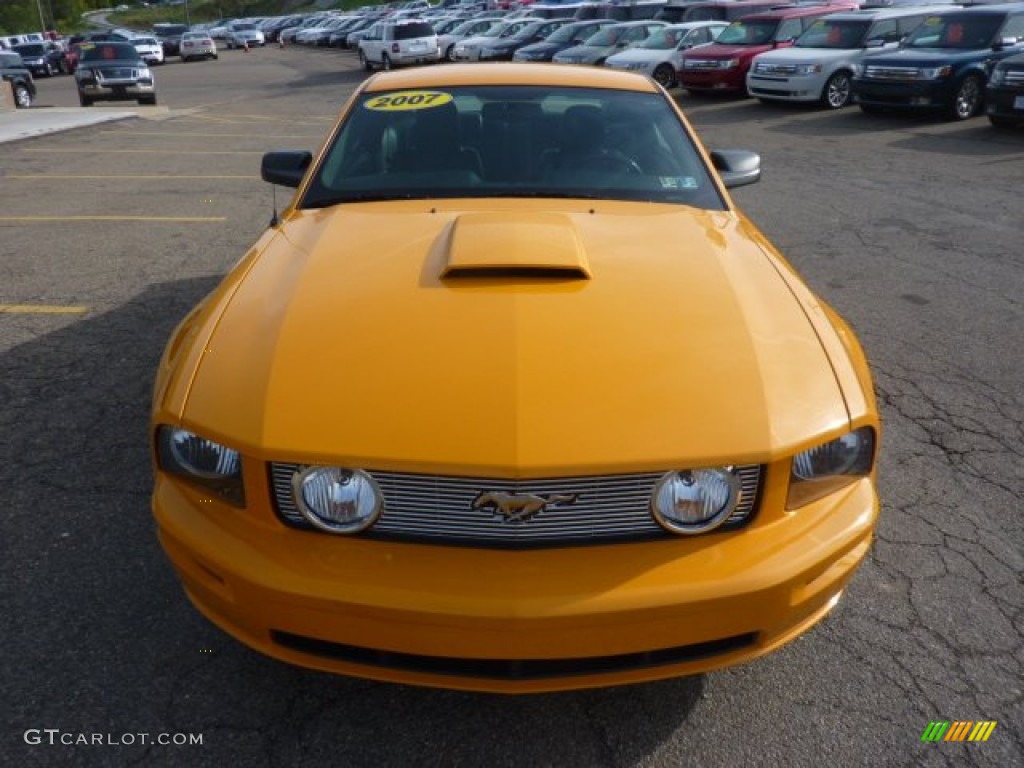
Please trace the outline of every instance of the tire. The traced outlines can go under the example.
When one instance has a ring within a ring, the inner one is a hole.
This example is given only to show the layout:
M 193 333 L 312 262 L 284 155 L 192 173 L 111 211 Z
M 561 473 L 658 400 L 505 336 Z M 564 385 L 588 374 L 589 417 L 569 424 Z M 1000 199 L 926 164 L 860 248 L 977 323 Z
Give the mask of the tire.
M 454 54 L 455 45 L 453 42 L 446 50 L 445 54 L 445 58 L 450 62 L 455 62 L 455 52 Z
M 980 78 L 975 75 L 968 75 L 961 83 L 948 107 L 948 118 L 955 120 L 965 120 L 975 115 L 981 106 L 983 98 L 983 85 Z
M 153 106 L 157 106 L 157 98 L 154 94 L 153 96 L 139 98 L 137 101 L 139 105 Z
M 53 66 L 52 62 L 46 62 L 46 77 L 54 77 L 57 72 Z
M 363 70 L 369 72 L 373 70 L 372 65 L 367 58 L 364 51 L 360 47 L 358 55 L 360 64 L 362 66 Z
M 661 86 L 666 89 L 673 87 L 676 80 L 675 73 L 670 64 L 662 63 L 656 67 L 652 75 L 653 79 Z
M 388 71 L 392 69 L 392 63 L 390 58 L 385 52 L 382 56 L 382 69 Z
M 849 71 L 837 71 L 829 78 L 824 87 L 821 96 L 821 104 L 828 109 L 841 109 L 850 103 L 852 92 L 852 81 Z
M 83 107 L 88 107 L 93 105 L 93 101 L 91 98 L 80 93 L 79 95 L 80 105 Z
M 187 63 L 190 61 L 189 57 L 183 55 L 180 57 L 182 63 Z
M 218 56 L 217 54 L 213 54 L 212 57 L 213 60 L 218 60 Z
M 18 108 L 29 108 L 32 104 L 32 94 L 26 86 L 21 84 L 15 84 L 13 90 L 15 103 Z

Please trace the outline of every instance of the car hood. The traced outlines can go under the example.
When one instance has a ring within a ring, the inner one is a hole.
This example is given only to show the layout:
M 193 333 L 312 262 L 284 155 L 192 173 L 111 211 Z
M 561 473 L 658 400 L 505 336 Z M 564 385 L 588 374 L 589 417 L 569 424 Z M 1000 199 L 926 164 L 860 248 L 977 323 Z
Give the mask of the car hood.
M 595 46 L 581 45 L 565 49 L 558 54 L 559 57 L 567 57 L 569 56 L 578 57 L 585 60 L 591 60 L 599 58 L 611 52 L 619 50 L 616 46 Z
M 691 49 L 694 54 L 693 58 L 718 60 L 719 59 L 742 58 L 756 55 L 773 49 L 772 44 L 750 45 L 725 45 L 711 44 Z
M 525 46 L 519 50 L 525 54 L 538 54 L 553 53 L 573 47 L 568 43 L 554 43 L 542 41 Z
M 635 48 L 620 52 L 608 57 L 607 64 L 618 63 L 648 63 L 661 60 L 668 61 L 678 52 L 673 49 L 660 50 Z
M 849 417 L 835 375 L 784 263 L 774 257 L 752 225 L 735 213 L 700 211 L 680 206 L 625 203 L 545 204 L 510 200 L 506 211 L 468 201 L 375 203 L 293 213 L 242 279 L 204 348 L 181 417 L 182 424 L 256 456 L 283 461 L 334 462 L 379 469 L 520 477 L 666 469 L 682 466 L 768 461 L 816 435 L 843 428 Z
M 773 65 L 803 64 L 831 62 L 840 60 L 857 61 L 864 56 L 866 49 L 861 48 L 847 49 L 821 48 L 806 48 L 789 47 L 766 51 L 758 55 L 755 60 L 755 64 L 761 62 Z
M 929 67 L 938 66 L 982 58 L 992 53 L 990 49 L 974 50 L 945 49 L 940 48 L 917 48 L 913 49 L 902 49 L 870 57 L 864 61 L 866 65 L 887 65 Z

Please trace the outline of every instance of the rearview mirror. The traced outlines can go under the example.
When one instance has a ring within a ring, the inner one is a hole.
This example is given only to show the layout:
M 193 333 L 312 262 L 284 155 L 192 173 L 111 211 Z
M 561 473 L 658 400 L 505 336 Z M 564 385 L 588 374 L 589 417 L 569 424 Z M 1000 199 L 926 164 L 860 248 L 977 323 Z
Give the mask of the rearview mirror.
M 261 176 L 264 181 L 274 184 L 293 188 L 297 188 L 301 182 L 312 160 L 312 155 L 310 151 L 287 150 L 267 152 L 263 156 L 261 166 Z
M 754 151 L 731 149 L 729 150 L 715 150 L 710 152 L 712 163 L 726 187 L 733 188 L 755 183 L 760 180 L 761 170 L 761 163 L 759 154 Z

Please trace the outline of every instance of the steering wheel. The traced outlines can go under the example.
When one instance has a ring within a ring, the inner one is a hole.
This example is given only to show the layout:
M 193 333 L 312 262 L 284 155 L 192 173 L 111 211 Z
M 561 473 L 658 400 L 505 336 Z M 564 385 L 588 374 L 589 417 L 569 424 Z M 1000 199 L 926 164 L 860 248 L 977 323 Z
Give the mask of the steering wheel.
M 578 166 L 590 169 L 631 174 L 643 175 L 644 171 L 637 162 L 621 151 L 613 148 L 604 148 L 586 154 L 580 157 L 577 162 Z

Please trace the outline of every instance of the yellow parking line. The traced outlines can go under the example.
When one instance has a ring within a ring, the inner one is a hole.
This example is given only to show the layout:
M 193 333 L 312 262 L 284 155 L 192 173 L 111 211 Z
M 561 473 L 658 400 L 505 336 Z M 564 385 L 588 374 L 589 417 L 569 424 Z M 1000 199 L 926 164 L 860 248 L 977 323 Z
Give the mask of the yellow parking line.
M 121 215 L 69 215 L 65 216 L 0 216 L 0 222 L 70 222 L 103 221 L 107 222 L 116 221 L 161 222 L 186 223 L 213 223 L 227 221 L 226 217 L 172 217 Z
M 81 314 L 87 312 L 88 308 L 84 306 L 29 305 L 13 304 L 0 304 L 0 314 Z
M 261 176 L 255 175 L 174 175 L 164 174 L 134 175 L 129 174 L 123 175 L 78 175 L 56 174 L 16 174 L 3 177 L 18 180 L 100 180 L 104 179 L 121 180 L 129 179 L 144 180 L 185 179 L 198 180 L 259 180 Z
M 254 150 L 250 151 L 228 150 L 187 150 L 165 149 L 84 149 L 58 148 L 45 149 L 39 148 L 22 148 L 21 152 L 53 154 L 55 153 L 82 154 L 175 154 L 198 155 L 222 155 L 227 154 L 250 155 L 263 155 L 264 151 Z

